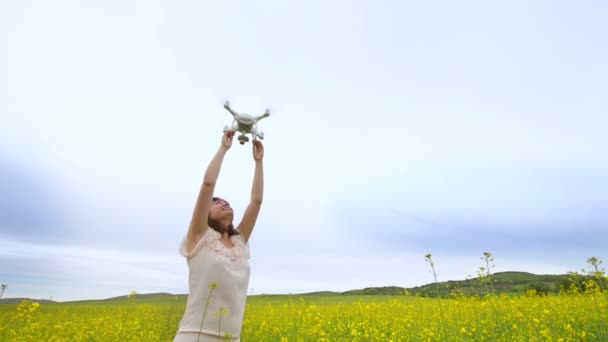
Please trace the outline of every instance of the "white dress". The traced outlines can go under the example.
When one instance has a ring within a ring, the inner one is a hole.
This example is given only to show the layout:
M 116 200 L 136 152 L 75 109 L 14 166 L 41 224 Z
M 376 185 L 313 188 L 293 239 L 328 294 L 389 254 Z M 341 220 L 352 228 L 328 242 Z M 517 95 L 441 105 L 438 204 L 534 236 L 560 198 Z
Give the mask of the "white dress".
M 244 240 L 241 234 L 231 236 L 234 247 L 228 248 L 220 240 L 221 234 L 209 227 L 189 254 L 186 246 L 187 238 L 183 238 L 178 251 L 186 258 L 189 271 L 189 292 L 184 315 L 180 322 L 175 341 L 189 340 L 201 333 L 200 341 L 211 340 L 223 340 L 226 334 L 230 334 L 234 340 L 239 341 L 247 296 L 247 292 L 250 275 L 249 255 L 249 246 Z

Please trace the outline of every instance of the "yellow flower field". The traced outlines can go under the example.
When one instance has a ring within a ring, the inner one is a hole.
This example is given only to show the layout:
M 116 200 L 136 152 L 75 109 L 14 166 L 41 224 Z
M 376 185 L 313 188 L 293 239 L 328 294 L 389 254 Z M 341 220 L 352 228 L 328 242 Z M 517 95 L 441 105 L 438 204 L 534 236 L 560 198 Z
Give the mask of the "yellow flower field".
M 248 300 L 241 341 L 608 341 L 608 295 L 597 288 L 586 292 L 543 296 L 531 292 L 523 296 L 490 296 L 483 299 L 455 295 L 449 299 L 435 299 L 412 296 L 284 296 L 274 300 L 252 297 Z M 168 297 L 141 300 L 105 301 L 74 303 L 40 304 L 25 301 L 18 305 L 0 304 L 0 341 L 171 341 L 183 313 L 185 302 L 184 297 Z

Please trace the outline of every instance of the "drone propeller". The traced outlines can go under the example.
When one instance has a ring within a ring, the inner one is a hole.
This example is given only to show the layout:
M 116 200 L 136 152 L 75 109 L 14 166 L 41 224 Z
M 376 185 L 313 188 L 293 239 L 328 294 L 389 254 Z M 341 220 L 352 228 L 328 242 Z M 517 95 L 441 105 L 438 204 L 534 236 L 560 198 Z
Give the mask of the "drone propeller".
M 278 109 L 274 106 L 268 106 L 270 107 L 266 107 L 264 111 L 264 114 L 267 113 L 271 116 L 276 116 L 277 110 Z

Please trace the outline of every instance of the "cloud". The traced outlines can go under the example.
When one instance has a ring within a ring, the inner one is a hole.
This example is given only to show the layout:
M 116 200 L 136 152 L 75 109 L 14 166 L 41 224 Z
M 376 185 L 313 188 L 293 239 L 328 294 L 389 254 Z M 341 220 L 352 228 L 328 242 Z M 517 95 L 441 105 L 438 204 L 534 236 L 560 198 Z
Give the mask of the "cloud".
M 340 222 L 342 233 L 365 242 L 367 250 L 416 252 L 420 255 L 428 253 L 442 253 L 447 256 L 479 256 L 486 251 L 493 252 L 504 258 L 528 259 L 531 264 L 538 262 L 561 262 L 563 266 L 575 269 L 589 257 L 602 254 L 608 233 L 607 199 L 608 179 L 603 167 L 581 165 L 574 167 L 554 167 L 547 165 L 481 165 L 474 163 L 455 165 L 435 165 L 431 167 L 413 167 L 389 171 L 388 176 L 379 176 L 362 188 L 353 189 L 331 206 L 335 221 Z M 563 250 L 570 251 L 567 257 Z
M 601 249 L 608 210 L 605 97 L 606 51 L 602 43 L 603 9 L 554 4 L 548 12 L 539 4 L 449 6 L 444 12 L 423 4 L 314 2 L 296 6 L 279 2 L 253 5 L 218 2 L 214 8 L 194 2 L 95 4 L 57 2 L 3 6 L 0 16 L 0 42 L 6 48 L 0 59 L 0 144 L 10 157 L 0 156 L 0 241 L 6 249 L 0 262 L 11 282 L 19 282 L 22 293 L 93 298 L 139 290 L 145 282 L 154 293 L 162 288 L 183 291 L 187 275 L 176 249 L 187 228 L 206 166 L 218 148 L 222 127 L 231 121 L 221 104 L 229 99 L 240 112 L 261 112 L 269 106 L 274 114 L 261 125 L 266 135 L 265 200 L 252 241 L 252 286 L 264 292 L 347 289 L 376 284 L 421 284 L 428 280 L 422 255 L 433 252 L 446 268 L 445 277 L 463 278 L 486 247 L 495 251 L 504 268 L 538 271 L 560 271 L 575 265 L 557 250 L 569 247 L 577 261 Z M 249 147 L 236 144 L 224 161 L 216 192 L 232 201 L 239 217 L 249 200 L 253 166 Z M 14 248 L 39 252 L 18 254 Z
M 1 234 L 30 240 L 57 239 L 64 233 L 61 228 L 63 223 L 63 209 L 60 197 L 57 193 L 51 177 L 44 176 L 41 169 L 37 169 L 7 158 L 0 155 L 0 205 L 0 228 Z
M 118 249 L 84 247 L 77 245 L 28 243 L 5 239 L 0 239 L 0 269 L 3 283 L 9 284 L 11 297 L 34 297 L 47 299 L 51 296 L 58 301 L 81 299 L 100 299 L 127 294 L 134 290 L 141 293 L 165 291 L 175 293 L 187 293 L 187 268 L 184 260 L 177 254 L 148 253 Z
M 510 165 L 476 163 L 422 165 L 398 168 L 366 182 L 366 188 L 353 188 L 333 204 L 334 209 L 346 220 L 353 216 L 358 220 L 403 222 L 403 226 L 446 226 L 450 224 L 487 226 L 495 230 L 525 230 L 535 225 L 542 229 L 556 230 L 572 225 L 599 225 L 608 222 L 607 210 L 608 196 L 608 179 L 605 166 L 585 165 L 530 165 L 525 163 Z

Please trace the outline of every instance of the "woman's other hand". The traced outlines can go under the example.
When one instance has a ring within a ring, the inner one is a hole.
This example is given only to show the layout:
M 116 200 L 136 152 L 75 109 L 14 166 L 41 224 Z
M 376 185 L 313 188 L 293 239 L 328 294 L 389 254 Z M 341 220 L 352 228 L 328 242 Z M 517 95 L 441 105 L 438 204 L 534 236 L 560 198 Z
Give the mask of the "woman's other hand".
M 263 159 L 264 149 L 263 145 L 260 140 L 256 139 L 257 140 L 253 140 L 253 157 L 255 161 L 260 161 Z

